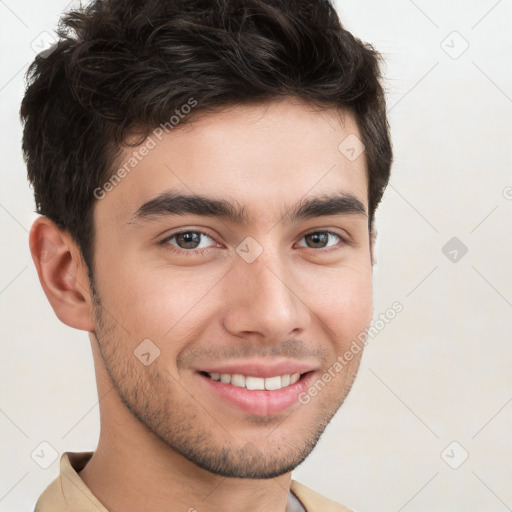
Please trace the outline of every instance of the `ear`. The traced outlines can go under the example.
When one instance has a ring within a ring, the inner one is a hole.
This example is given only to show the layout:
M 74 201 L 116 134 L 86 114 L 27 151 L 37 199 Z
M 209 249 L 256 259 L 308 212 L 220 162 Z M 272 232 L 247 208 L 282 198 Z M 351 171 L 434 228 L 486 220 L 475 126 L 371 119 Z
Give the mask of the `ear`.
M 372 268 L 374 266 L 377 261 L 375 255 L 375 244 L 377 236 L 377 232 L 374 226 L 372 225 L 369 236 L 370 240 L 370 255 Z
M 90 286 L 86 266 L 81 256 L 81 252 L 68 234 L 58 228 L 56 224 L 46 217 L 42 216 L 34 221 L 29 234 L 29 243 L 32 256 L 41 285 L 56 315 L 64 324 L 77 329 L 88 331 L 94 331 Z

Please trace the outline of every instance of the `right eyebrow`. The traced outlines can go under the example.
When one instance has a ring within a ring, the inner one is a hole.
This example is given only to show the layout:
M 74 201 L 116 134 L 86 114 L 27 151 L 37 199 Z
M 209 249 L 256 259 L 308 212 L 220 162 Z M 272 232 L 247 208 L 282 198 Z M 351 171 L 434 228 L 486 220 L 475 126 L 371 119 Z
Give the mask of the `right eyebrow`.
M 134 213 L 127 224 L 142 222 L 169 215 L 182 215 L 189 214 L 218 217 L 228 219 L 238 223 L 248 223 L 249 220 L 244 207 L 226 200 L 213 198 L 201 195 L 179 193 L 171 191 L 167 191 L 146 202 Z

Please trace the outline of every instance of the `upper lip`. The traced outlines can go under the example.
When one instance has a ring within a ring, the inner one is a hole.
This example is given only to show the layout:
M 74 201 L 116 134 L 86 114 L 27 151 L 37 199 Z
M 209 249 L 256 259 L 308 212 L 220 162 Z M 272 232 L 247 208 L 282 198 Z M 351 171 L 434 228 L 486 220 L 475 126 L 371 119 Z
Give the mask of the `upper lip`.
M 303 374 L 315 370 L 314 365 L 308 363 L 288 360 L 289 361 L 271 362 L 257 362 L 253 361 L 239 362 L 234 362 L 212 366 L 202 367 L 197 370 L 201 372 L 225 374 L 239 374 L 247 376 L 251 376 L 264 378 L 297 373 Z

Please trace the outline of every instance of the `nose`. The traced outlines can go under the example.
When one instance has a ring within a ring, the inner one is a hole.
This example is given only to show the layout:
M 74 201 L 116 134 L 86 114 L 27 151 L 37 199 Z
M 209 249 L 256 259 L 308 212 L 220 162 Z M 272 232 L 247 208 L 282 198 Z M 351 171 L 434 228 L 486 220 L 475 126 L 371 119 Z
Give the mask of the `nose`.
M 248 263 L 241 258 L 237 260 L 224 285 L 223 294 L 224 309 L 223 314 L 223 321 L 225 329 L 235 336 L 248 338 L 258 336 L 258 343 L 276 344 L 288 336 L 297 334 L 307 328 L 311 318 L 311 312 L 305 302 L 304 292 L 297 284 L 290 267 L 276 251 L 271 252 L 266 249 L 253 263 Z

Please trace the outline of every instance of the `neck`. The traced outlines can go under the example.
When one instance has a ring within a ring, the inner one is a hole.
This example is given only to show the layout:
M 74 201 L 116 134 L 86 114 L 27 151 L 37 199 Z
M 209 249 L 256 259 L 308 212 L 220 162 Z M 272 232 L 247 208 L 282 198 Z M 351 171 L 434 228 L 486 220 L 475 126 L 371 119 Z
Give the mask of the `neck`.
M 186 511 L 211 512 L 261 512 L 266 511 L 285 512 L 287 507 L 290 479 L 290 473 L 277 478 L 265 480 L 242 479 L 222 477 L 208 472 L 185 460 L 178 454 L 163 450 L 158 454 L 140 445 L 135 447 L 128 441 L 119 439 L 111 444 L 101 440 L 91 460 L 80 473 L 80 477 L 106 509 L 112 512 L 140 512 L 157 510 L 164 512 Z

